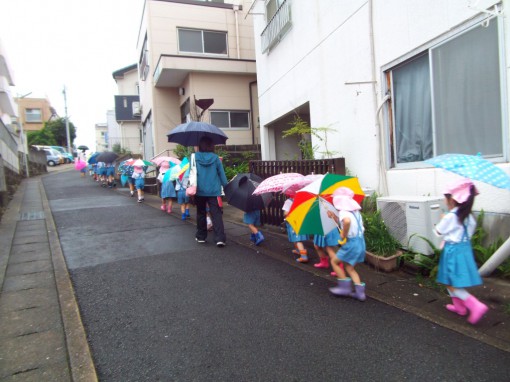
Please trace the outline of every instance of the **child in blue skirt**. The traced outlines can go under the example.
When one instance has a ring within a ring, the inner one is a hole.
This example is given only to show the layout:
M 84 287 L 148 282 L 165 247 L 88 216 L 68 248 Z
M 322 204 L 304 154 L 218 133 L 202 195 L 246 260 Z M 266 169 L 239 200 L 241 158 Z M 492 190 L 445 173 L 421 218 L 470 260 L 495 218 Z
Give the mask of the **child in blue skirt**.
M 245 212 L 243 216 L 243 222 L 248 225 L 251 232 L 250 239 L 256 246 L 260 245 L 265 239 L 262 233 L 258 230 L 257 226 L 261 226 L 260 210 L 255 210 L 253 211 Z
M 133 166 L 133 170 L 132 179 L 134 180 L 134 184 L 137 191 L 138 197 L 138 203 L 142 203 L 144 200 L 144 184 L 145 172 L 143 167 L 139 166 Z
M 177 197 L 176 196 L 175 188 L 172 180 L 170 180 L 170 177 L 166 177 L 165 181 L 165 175 L 167 171 L 170 171 L 170 166 L 169 162 L 162 162 L 160 166 L 158 177 L 157 179 L 161 182 L 161 186 L 160 195 L 162 203 L 160 209 L 167 212 L 169 214 L 172 212 L 173 198 Z
M 452 299 L 452 304 L 445 305 L 448 310 L 464 317 L 469 311 L 468 322 L 474 325 L 479 321 L 489 308 L 464 289 L 470 287 L 483 284 L 474 259 L 471 238 L 475 231 L 477 221 L 471 213 L 475 197 L 478 193 L 472 182 L 466 178 L 449 185 L 444 194 L 449 211 L 435 227 L 436 233 L 442 236 L 445 244 L 441 252 L 437 277 L 436 281 L 445 285 Z
M 190 217 L 189 209 L 189 205 L 190 201 L 189 196 L 186 195 L 186 189 L 189 182 L 189 169 L 183 174 L 182 178 L 177 177 L 175 186 L 175 190 L 177 195 L 177 201 L 180 206 L 181 212 L 181 220 L 185 221 L 186 219 Z
M 295 248 L 292 252 L 295 254 L 299 255 L 299 258 L 295 260 L 301 263 L 307 263 L 308 261 L 307 251 L 304 246 L 303 241 L 304 241 L 309 239 L 308 235 L 298 235 L 294 230 L 290 224 L 286 220 L 287 233 L 289 242 L 293 243 Z M 293 196 L 295 196 L 295 192 L 289 190 L 285 195 L 289 197 L 285 202 L 282 208 L 284 212 L 284 217 L 286 217 L 291 209 L 293 202 Z
M 355 192 L 345 187 L 339 187 L 333 194 L 333 205 L 339 212 L 338 217 L 332 212 L 328 210 L 328 216 L 340 224 L 341 232 L 341 241 L 346 240 L 346 241 L 337 252 L 335 257 L 331 259 L 332 266 L 338 277 L 338 286 L 329 289 L 331 293 L 340 296 L 350 296 L 364 302 L 366 298 L 365 291 L 365 283 L 362 283 L 359 275 L 355 269 L 355 265 L 364 261 L 365 257 L 366 247 L 364 237 L 364 229 L 360 211 L 361 207 L 353 198 Z M 339 265 L 343 263 L 345 270 Z M 354 293 L 352 289 L 352 283 L 354 283 Z M 346 272 L 349 276 L 351 277 L 347 277 Z

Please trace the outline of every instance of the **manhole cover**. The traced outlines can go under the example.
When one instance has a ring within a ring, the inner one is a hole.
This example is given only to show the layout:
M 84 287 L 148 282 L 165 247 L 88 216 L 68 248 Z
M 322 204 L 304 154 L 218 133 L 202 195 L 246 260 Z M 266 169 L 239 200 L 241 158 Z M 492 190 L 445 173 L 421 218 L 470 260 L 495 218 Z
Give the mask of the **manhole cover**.
M 30 211 L 28 212 L 24 212 L 20 213 L 20 219 L 18 220 L 38 220 L 45 219 L 45 215 L 44 211 Z

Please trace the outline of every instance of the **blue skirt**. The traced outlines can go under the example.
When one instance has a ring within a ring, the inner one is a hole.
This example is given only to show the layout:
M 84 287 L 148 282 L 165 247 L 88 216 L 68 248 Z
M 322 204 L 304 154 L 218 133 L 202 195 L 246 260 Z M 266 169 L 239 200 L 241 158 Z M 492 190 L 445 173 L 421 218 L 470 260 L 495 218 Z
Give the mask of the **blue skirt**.
M 286 222 L 288 238 L 289 242 L 293 243 L 296 242 L 300 242 L 305 241 L 309 239 L 308 235 L 297 235 L 291 226 L 288 222 Z
M 167 181 L 162 183 L 161 192 L 161 198 L 174 198 L 176 197 L 176 193 L 174 185 L 172 181 Z
M 466 241 L 467 242 L 455 243 L 446 243 L 441 254 L 439 262 L 438 272 L 436 280 L 439 283 L 459 288 L 464 288 L 483 284 L 482 278 L 480 276 L 475 262 L 471 243 Z
M 243 216 L 243 223 L 247 224 L 251 224 L 255 226 L 260 226 L 261 224 L 260 216 L 260 212 L 261 211 L 257 210 L 255 211 L 245 212 Z
M 338 245 L 338 241 L 340 240 L 340 234 L 337 228 L 331 231 L 331 232 L 324 236 L 320 235 L 314 235 L 314 244 L 319 247 L 323 248 L 329 246 L 333 247 Z
M 366 247 L 364 237 L 355 237 L 351 238 L 348 238 L 346 243 L 340 247 L 336 255 L 338 259 L 349 264 L 353 266 L 364 261 L 365 257 Z
M 189 198 L 186 194 L 186 189 L 180 188 L 182 189 L 180 189 L 176 191 L 177 195 L 177 200 L 178 204 L 186 204 L 190 202 Z
M 144 188 L 145 179 L 143 178 L 136 178 L 134 184 L 136 189 L 139 190 L 137 189 L 143 190 Z

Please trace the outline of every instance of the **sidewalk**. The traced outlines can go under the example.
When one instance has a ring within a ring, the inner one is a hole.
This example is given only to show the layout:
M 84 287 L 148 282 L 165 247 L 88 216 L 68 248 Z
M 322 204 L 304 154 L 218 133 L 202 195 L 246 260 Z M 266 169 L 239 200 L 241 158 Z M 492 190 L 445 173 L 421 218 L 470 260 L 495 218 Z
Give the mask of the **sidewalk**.
M 67 381 L 96 381 L 97 377 L 76 301 L 51 212 L 40 176 L 23 181 L 9 205 L 0 224 L 0 324 L 0 380 Z M 485 286 L 477 287 L 474 293 L 491 307 L 486 317 L 475 327 L 468 324 L 465 319 L 448 312 L 444 307 L 449 298 L 433 290 L 420 286 L 412 276 L 400 271 L 387 274 L 376 271 L 362 263 L 358 269 L 367 286 L 367 295 L 372 298 L 506 351 L 510 351 L 510 315 L 502 310 L 510 301 L 510 283 L 490 278 L 485 279 Z M 259 253 L 272 257 L 310 273 L 312 277 L 320 277 L 335 282 L 327 270 L 317 269 L 312 266 L 318 260 L 310 246 L 310 263 L 302 264 L 295 261 L 286 235 L 274 227 L 262 227 L 266 240 L 260 247 L 253 246 L 249 239 L 249 231 L 242 221 L 242 212 L 225 204 L 224 219 L 228 242 L 235 242 Z M 145 203 L 159 209 L 160 199 L 153 195 L 146 195 Z M 114 192 L 121 197 L 129 197 L 128 189 L 120 188 L 116 190 L 105 189 L 105 192 Z M 176 204 L 171 218 L 180 219 L 180 210 Z M 196 224 L 192 218 L 187 224 Z
M 0 224 L 0 303 L 0 380 L 47 381 L 98 381 L 69 276 L 46 195 L 41 182 L 41 176 L 37 176 L 23 181 L 9 204 Z

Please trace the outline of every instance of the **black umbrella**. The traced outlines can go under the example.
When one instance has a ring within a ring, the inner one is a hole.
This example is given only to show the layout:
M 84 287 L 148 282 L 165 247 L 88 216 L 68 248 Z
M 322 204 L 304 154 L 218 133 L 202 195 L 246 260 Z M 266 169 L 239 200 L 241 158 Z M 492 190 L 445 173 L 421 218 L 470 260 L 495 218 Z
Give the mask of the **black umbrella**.
M 253 192 L 256 188 L 263 180 L 262 178 L 252 173 L 239 173 L 224 187 L 225 199 L 229 204 L 243 211 L 248 212 L 265 208 L 270 202 L 272 198 L 271 192 L 258 195 L 253 195 Z
M 84 145 L 81 145 L 77 147 L 77 149 L 82 150 L 89 150 L 89 149 L 88 147 Z
M 228 138 L 223 131 L 214 125 L 203 122 L 192 121 L 179 125 L 167 133 L 168 141 L 180 144 L 184 146 L 198 146 L 200 138 L 204 136 L 207 136 L 211 138 L 214 144 L 225 144 Z
M 114 153 L 116 152 L 104 151 L 106 152 L 101 152 L 96 158 L 96 162 L 112 163 L 113 162 L 118 158 L 118 154 Z

